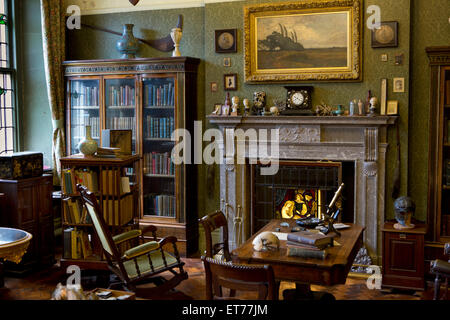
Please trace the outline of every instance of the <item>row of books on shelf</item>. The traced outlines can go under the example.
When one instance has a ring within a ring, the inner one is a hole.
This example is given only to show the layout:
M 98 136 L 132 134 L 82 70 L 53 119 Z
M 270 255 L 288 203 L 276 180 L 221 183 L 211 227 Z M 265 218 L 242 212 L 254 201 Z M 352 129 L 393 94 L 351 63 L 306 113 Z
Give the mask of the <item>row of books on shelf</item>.
M 450 186 L 450 159 L 446 159 L 444 163 L 445 180 L 444 183 L 447 185 L 445 186 Z
M 63 241 L 64 245 L 63 252 L 63 258 L 68 259 L 87 259 L 93 255 L 93 251 L 91 243 L 91 235 L 85 231 L 77 228 L 68 228 L 63 231 Z
M 83 206 L 81 199 L 73 198 L 68 198 L 63 200 L 63 219 L 66 224 L 91 224 L 92 222 L 91 218 L 87 211 L 86 207 Z
M 169 152 L 161 153 L 153 152 L 144 154 L 144 174 L 154 174 L 171 175 L 175 175 L 175 166 L 171 160 L 170 154 Z
M 87 187 L 89 191 L 94 192 L 94 193 L 99 191 L 99 181 L 97 172 L 86 168 L 80 169 L 66 169 L 68 168 L 62 170 L 62 190 L 64 194 L 73 195 L 77 193 L 76 188 L 76 184 L 81 184 Z M 103 195 L 122 195 L 131 192 L 130 185 L 130 180 L 128 176 L 120 176 L 120 172 L 116 170 L 101 170 L 101 179 Z
M 146 116 L 146 125 L 148 129 L 146 138 L 171 138 L 171 135 L 175 128 L 174 117 L 168 117 L 158 118 L 150 116 Z
M 328 250 L 329 246 L 333 244 L 333 237 L 320 233 L 316 230 L 312 231 L 306 230 L 304 231 L 294 232 L 287 234 L 287 240 L 286 244 L 288 251 L 288 256 L 298 256 L 306 258 L 310 258 L 325 259 L 328 254 Z
M 450 119 L 445 119 L 444 122 L 444 142 L 449 143 L 450 143 Z
M 174 86 L 172 82 L 160 85 L 147 85 L 144 91 L 145 95 L 144 98 L 147 106 L 174 106 Z
M 133 194 L 129 194 L 119 199 L 103 199 L 100 204 L 101 206 L 103 216 L 105 223 L 111 226 L 122 226 L 130 222 L 133 218 Z M 85 207 L 81 205 L 81 200 L 79 199 L 68 198 L 63 201 L 63 212 L 64 222 L 69 225 L 92 224 L 92 220 Z
M 133 194 L 129 194 L 119 199 L 104 199 L 102 202 L 102 209 L 103 217 L 106 223 L 111 226 L 122 226 L 132 221 L 133 217 Z
M 116 106 L 128 106 L 135 105 L 135 88 L 128 85 L 123 85 L 119 87 L 117 86 L 110 86 L 109 89 L 109 105 Z
M 75 137 L 80 137 L 84 138 L 85 136 L 85 128 L 87 125 L 91 126 L 91 137 L 96 138 L 100 137 L 100 130 L 101 132 L 99 117 L 89 117 L 89 115 L 84 115 L 79 117 L 78 116 L 79 121 L 76 125 L 72 125 L 72 135 Z
M 171 195 L 157 194 L 145 194 L 144 199 L 145 215 L 150 215 L 172 217 L 176 217 L 176 200 L 175 196 Z
M 99 106 L 99 88 L 96 86 L 85 86 L 84 84 L 77 81 L 73 81 L 72 84 L 72 89 L 71 100 L 72 106 Z
M 112 129 L 117 129 L 121 130 L 125 129 L 128 130 L 132 130 L 132 138 L 135 139 L 136 137 L 136 118 L 134 117 L 109 117 L 111 118 L 107 118 L 107 128 Z
M 79 183 L 85 186 L 92 192 L 98 192 L 98 177 L 97 172 L 85 168 L 83 169 L 63 169 L 61 175 L 62 179 L 61 180 L 62 193 L 69 195 L 72 195 L 77 193 L 76 189 L 76 185 Z

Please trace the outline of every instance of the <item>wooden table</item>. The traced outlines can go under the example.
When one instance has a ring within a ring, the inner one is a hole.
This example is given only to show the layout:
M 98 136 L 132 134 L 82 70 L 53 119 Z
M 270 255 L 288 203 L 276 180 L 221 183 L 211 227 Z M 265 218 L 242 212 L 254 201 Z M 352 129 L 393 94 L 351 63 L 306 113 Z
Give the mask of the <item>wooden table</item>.
M 345 284 L 346 279 L 356 255 L 361 247 L 363 242 L 363 234 L 364 228 L 355 224 L 346 223 L 350 228 L 340 230 L 341 236 L 334 239 L 341 245 L 329 248 L 329 253 L 326 259 L 319 259 L 296 257 L 287 255 L 286 241 L 280 240 L 280 250 L 258 252 L 253 250 L 252 243 L 253 239 L 260 233 L 264 231 L 291 233 L 292 227 L 296 226 L 295 220 L 283 219 L 274 219 L 249 239 L 240 247 L 232 251 L 232 258 L 234 263 L 253 264 L 269 264 L 274 268 L 275 278 L 279 281 L 289 281 L 297 283 L 294 297 L 291 292 L 284 294 L 285 298 L 296 298 L 315 295 L 310 289 L 310 284 L 329 286 L 339 284 Z M 280 227 L 280 222 L 286 222 L 290 224 L 290 227 Z M 278 232 L 276 228 L 281 228 Z

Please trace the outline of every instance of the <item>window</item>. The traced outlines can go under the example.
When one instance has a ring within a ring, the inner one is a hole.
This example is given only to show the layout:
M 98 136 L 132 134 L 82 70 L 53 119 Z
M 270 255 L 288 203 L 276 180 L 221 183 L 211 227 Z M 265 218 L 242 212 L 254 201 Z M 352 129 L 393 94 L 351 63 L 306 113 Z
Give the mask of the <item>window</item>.
M 11 24 L 9 1 L 5 0 L 0 0 L 0 155 L 11 154 L 14 150 L 15 117 L 13 80 L 15 75 L 15 70 L 11 58 L 12 55 L 11 38 Z

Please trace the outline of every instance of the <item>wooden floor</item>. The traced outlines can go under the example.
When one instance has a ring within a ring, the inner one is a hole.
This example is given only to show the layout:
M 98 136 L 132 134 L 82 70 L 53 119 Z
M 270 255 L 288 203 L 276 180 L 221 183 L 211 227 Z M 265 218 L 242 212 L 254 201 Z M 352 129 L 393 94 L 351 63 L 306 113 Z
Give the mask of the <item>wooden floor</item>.
M 0 300 L 46 300 L 51 298 L 52 293 L 59 282 L 65 284 L 67 274 L 61 269 L 58 263 L 52 267 L 34 272 L 22 278 L 5 276 L 5 287 L 0 289 Z M 391 292 L 383 290 L 369 290 L 366 285 L 366 280 L 349 277 L 345 285 L 338 285 L 331 287 L 312 286 L 312 290 L 317 291 L 326 291 L 331 293 L 339 300 L 430 300 L 432 297 L 432 287 L 424 292 L 411 292 L 405 291 Z M 177 290 L 160 299 L 189 300 L 205 300 L 205 282 L 203 268 L 200 259 L 194 258 L 184 259 L 189 278 L 181 283 L 176 289 Z M 103 286 L 94 281 L 96 278 L 92 272 L 82 272 L 82 285 L 85 290 L 90 290 L 98 286 Z M 289 288 L 293 288 L 293 284 L 286 282 L 282 282 L 280 288 L 280 299 L 282 299 L 282 290 Z M 254 299 L 257 297 L 251 293 L 246 293 L 237 296 L 244 299 Z

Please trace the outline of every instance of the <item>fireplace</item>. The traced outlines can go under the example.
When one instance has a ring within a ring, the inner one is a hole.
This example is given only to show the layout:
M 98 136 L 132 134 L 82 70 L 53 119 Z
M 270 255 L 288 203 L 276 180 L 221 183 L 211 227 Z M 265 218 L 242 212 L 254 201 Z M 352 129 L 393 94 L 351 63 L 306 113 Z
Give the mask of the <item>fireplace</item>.
M 353 222 L 353 189 L 354 169 L 351 162 L 315 161 L 302 161 L 280 160 L 278 172 L 274 175 L 261 175 L 261 168 L 265 166 L 261 164 L 251 165 L 251 234 L 255 233 L 272 219 L 286 218 L 291 219 L 297 219 L 307 217 L 316 217 L 322 219 L 327 207 L 343 179 L 343 170 L 345 174 L 345 187 L 341 198 L 337 204 L 341 213 L 338 218 L 341 222 Z
M 393 116 L 354 117 L 347 116 L 321 117 L 281 116 L 270 117 L 254 116 L 235 116 L 231 117 L 207 116 L 208 120 L 219 127 L 222 136 L 217 142 L 224 161 L 220 166 L 220 187 L 221 209 L 227 213 L 230 233 L 229 242 L 231 250 L 250 237 L 257 227 L 257 221 L 253 226 L 252 174 L 256 169 L 254 160 L 249 164 L 242 164 L 235 160 L 239 144 L 247 146 L 245 158 L 251 159 L 248 147 L 255 143 L 252 137 L 239 138 L 235 133 L 240 129 L 245 132 L 250 129 L 259 133 L 261 129 L 272 130 L 278 128 L 279 156 L 276 160 L 291 162 L 302 160 L 311 162 L 329 161 L 341 164 L 341 178 L 345 185 L 345 209 L 341 217 L 343 222 L 352 222 L 365 227 L 364 236 L 364 245 L 374 263 L 381 263 L 382 236 L 381 229 L 385 219 L 385 183 L 387 140 L 387 127 L 396 123 L 397 117 Z M 259 200 L 269 202 L 262 219 L 268 219 L 269 214 L 275 214 L 273 200 L 273 192 L 268 186 L 267 196 Z M 254 137 L 259 141 L 272 139 L 271 135 Z M 301 189 L 301 194 L 308 188 L 298 188 L 295 183 L 292 188 Z M 330 195 L 325 195 L 322 203 L 326 203 Z M 329 186 L 331 192 L 336 191 L 336 186 Z

